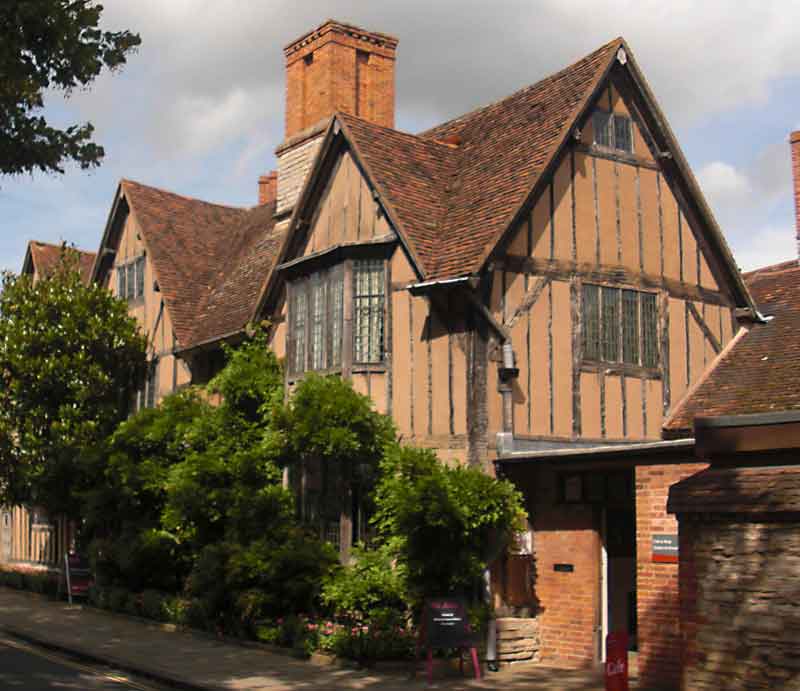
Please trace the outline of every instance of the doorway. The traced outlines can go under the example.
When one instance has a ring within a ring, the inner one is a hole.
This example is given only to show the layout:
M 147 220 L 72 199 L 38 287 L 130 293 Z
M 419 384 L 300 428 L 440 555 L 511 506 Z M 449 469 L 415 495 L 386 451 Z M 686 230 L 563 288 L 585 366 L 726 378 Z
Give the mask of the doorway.
M 636 520 L 633 470 L 606 474 L 606 494 L 601 510 L 601 619 L 602 623 L 601 658 L 605 662 L 605 640 L 609 633 L 624 632 L 628 634 L 630 650 L 637 650 L 636 551 Z

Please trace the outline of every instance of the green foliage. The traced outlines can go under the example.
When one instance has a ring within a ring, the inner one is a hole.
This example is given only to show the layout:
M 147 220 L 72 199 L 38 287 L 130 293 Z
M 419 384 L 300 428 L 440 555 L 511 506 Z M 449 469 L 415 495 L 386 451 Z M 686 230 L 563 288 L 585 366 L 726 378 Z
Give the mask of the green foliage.
M 94 484 L 93 471 L 85 462 L 87 451 L 107 437 L 124 416 L 128 395 L 145 369 L 145 344 L 134 319 L 127 314 L 127 306 L 98 284 L 84 285 L 78 272 L 76 252 L 65 248 L 61 263 L 50 276 L 33 284 L 28 276 L 4 275 L 0 303 L 0 502 L 9 504 L 30 503 L 45 505 L 54 513 L 78 514 L 77 492 Z
M 291 464 L 303 459 L 320 459 L 340 469 L 343 479 L 369 488 L 374 482 L 376 471 L 385 446 L 395 439 L 395 428 L 390 418 L 375 412 L 370 399 L 355 392 L 349 383 L 336 376 L 323 377 L 310 372 L 296 388 L 290 401 L 278 418 L 277 425 L 285 433 L 284 462 Z
M 324 586 L 322 598 L 324 603 L 333 610 L 337 616 L 355 624 L 365 621 L 377 610 L 395 610 L 402 613 L 406 606 L 406 569 L 403 563 L 395 564 L 395 554 L 390 545 L 385 544 L 372 549 L 354 548 L 352 554 L 352 562 L 340 570 L 336 571 Z
M 86 89 L 105 67 L 113 71 L 126 63 L 126 56 L 141 43 L 139 36 L 126 31 L 113 32 L 101 31 L 98 27 L 103 7 L 89 0 L 4 0 L 0 5 L 0 24 L 3 28 L 3 49 L 0 56 L 0 174 L 13 174 L 37 170 L 63 173 L 63 163 L 71 159 L 85 169 L 99 164 L 104 154 L 103 148 L 90 140 L 94 129 L 90 123 L 70 126 L 63 130 L 51 127 L 42 116 L 36 114 L 43 106 L 43 96 L 46 91 L 60 90 L 68 94 L 74 88 Z
M 462 467 L 449 467 L 439 462 L 432 451 L 408 447 L 395 446 L 388 449 L 381 467 L 381 479 L 377 489 L 375 524 L 382 539 L 396 551 L 399 562 L 405 565 L 410 599 L 417 607 L 424 597 L 448 592 L 473 593 L 491 554 L 509 541 L 514 530 L 519 528 L 524 517 L 521 495 L 510 482 L 492 478 L 477 469 Z

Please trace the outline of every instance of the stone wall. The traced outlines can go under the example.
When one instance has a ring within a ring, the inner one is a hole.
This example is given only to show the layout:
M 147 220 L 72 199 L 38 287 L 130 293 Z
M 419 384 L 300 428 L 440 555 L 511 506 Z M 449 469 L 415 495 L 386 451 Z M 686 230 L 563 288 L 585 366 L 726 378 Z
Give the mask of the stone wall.
M 683 655 L 683 689 L 800 688 L 800 530 L 797 522 L 750 522 L 738 520 L 720 519 L 710 522 L 706 520 L 681 520 L 681 573 L 685 647 Z
M 525 661 L 534 662 L 539 661 L 541 645 L 538 620 L 533 618 L 498 618 L 496 622 L 497 632 L 497 659 L 500 664 Z

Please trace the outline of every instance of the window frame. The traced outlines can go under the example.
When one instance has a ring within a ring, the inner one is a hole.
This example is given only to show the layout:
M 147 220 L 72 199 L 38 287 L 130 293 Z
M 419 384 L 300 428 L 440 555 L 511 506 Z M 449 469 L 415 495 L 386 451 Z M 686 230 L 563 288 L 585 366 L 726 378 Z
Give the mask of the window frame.
M 394 247 L 382 244 L 348 247 L 349 253 L 333 252 L 322 261 L 317 257 L 311 257 L 290 267 L 291 273 L 286 279 L 287 328 L 286 337 L 287 380 L 291 382 L 300 379 L 308 372 L 349 376 L 352 372 L 385 371 L 387 364 L 387 336 L 390 287 L 389 282 L 389 261 Z M 383 293 L 371 296 L 378 304 L 380 343 L 380 357 L 361 362 L 357 357 L 355 332 L 357 280 L 359 262 L 375 262 L 381 264 L 380 285 Z M 324 285 L 324 320 L 321 337 L 322 354 L 316 360 L 317 367 L 311 367 L 315 363 L 312 342 L 314 323 L 312 317 L 312 285 L 321 280 Z M 298 353 L 298 347 L 306 349 L 302 355 Z M 297 313 L 304 309 L 304 318 Z
M 660 333 L 661 327 L 659 292 L 628 285 L 583 282 L 580 289 L 581 311 L 581 335 L 580 354 L 582 363 L 593 366 L 638 370 L 659 375 L 663 364 L 663 357 L 660 346 Z M 636 357 L 631 357 L 630 348 L 633 343 L 630 326 L 633 320 L 636 337 Z M 605 310 L 605 300 L 613 297 L 615 304 L 613 310 Z M 635 314 L 634 320 L 626 319 L 626 298 L 628 302 L 627 315 Z M 635 296 L 635 312 L 630 311 L 632 297 Z M 596 323 L 592 323 L 590 315 L 594 315 Z
M 115 266 L 117 273 L 117 297 L 130 303 L 144 300 L 146 285 L 146 254 L 142 253 Z
M 630 155 L 635 155 L 635 149 L 633 131 L 633 120 L 630 116 L 602 109 L 598 107 L 592 112 L 592 141 L 593 145 L 601 149 L 618 153 Z M 627 124 L 627 143 L 629 148 L 622 148 L 617 141 L 618 128 L 618 122 L 624 122 Z M 599 141 L 598 134 L 603 130 L 597 126 L 599 118 L 605 118 L 605 134 L 604 141 Z

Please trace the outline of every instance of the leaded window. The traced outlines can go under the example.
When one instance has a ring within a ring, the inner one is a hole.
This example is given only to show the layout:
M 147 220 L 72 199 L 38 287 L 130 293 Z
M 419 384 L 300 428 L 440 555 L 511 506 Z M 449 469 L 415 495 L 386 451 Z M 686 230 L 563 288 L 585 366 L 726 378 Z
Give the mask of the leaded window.
M 354 349 L 353 358 L 356 363 L 374 363 L 383 361 L 385 279 L 383 260 L 358 260 L 354 264 L 354 324 L 353 343 Z
M 300 374 L 307 370 L 334 370 L 342 367 L 342 354 L 344 311 L 344 267 L 340 265 L 322 270 L 289 283 L 289 311 L 288 352 L 289 370 L 291 374 Z
M 117 266 L 117 294 L 119 298 L 131 301 L 144 297 L 145 281 L 145 257 L 142 255 L 133 260 L 121 265 Z
M 616 113 L 612 113 L 600 110 L 596 110 L 593 114 L 594 143 L 599 146 L 629 153 L 633 153 L 632 123 L 629 117 Z
M 657 342 L 658 314 L 655 294 L 634 290 L 584 284 L 582 302 L 583 307 L 582 332 L 583 359 L 655 368 L 658 364 L 658 347 Z

